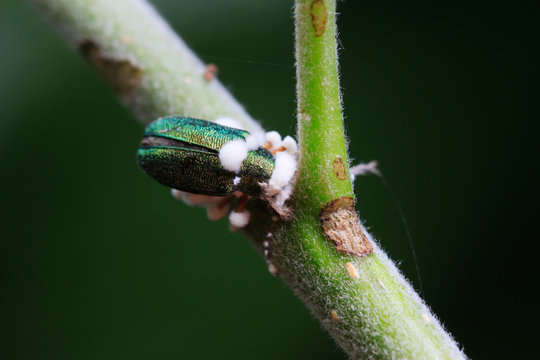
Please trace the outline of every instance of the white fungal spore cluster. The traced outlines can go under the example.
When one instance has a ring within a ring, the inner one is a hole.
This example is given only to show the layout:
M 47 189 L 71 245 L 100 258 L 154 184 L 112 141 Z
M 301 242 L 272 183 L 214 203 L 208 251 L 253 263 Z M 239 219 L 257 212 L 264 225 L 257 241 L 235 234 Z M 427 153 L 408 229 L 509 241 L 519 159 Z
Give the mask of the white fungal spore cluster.
M 226 170 L 231 171 L 237 173 L 239 172 L 242 164 L 248 155 L 248 148 L 245 140 L 234 140 L 226 143 L 222 146 L 219 152 L 219 158 L 222 165 Z
M 249 149 L 245 140 L 234 140 L 229 142 L 228 142 L 222 146 L 219 152 L 219 158 L 222 165 L 226 170 L 238 173 L 244 160 L 247 157 Z M 243 129 L 239 122 L 232 118 L 226 117 L 222 117 L 215 120 L 214 123 L 224 126 L 240 129 Z
M 253 132 L 244 139 L 233 140 L 224 144 L 219 151 L 219 159 L 224 169 L 239 174 L 241 167 L 249 152 L 262 146 L 275 155 L 275 166 L 271 177 L 268 182 L 260 184 L 263 191 L 263 197 L 281 216 L 287 216 L 289 212 L 285 204 L 292 191 L 292 182 L 297 166 L 297 155 L 298 147 L 296 142 L 290 135 L 282 139 L 281 135 L 276 131 L 268 132 Z M 189 205 L 205 206 L 209 220 L 219 220 L 229 214 L 231 230 L 242 228 L 249 224 L 250 218 L 250 212 L 244 207 L 248 196 L 238 191 L 229 196 L 223 197 L 194 194 L 172 189 L 173 196 Z M 223 117 L 213 121 L 219 125 L 242 129 L 240 123 L 233 118 Z M 238 200 L 238 208 L 230 212 L 230 203 L 235 196 Z M 240 184 L 241 180 L 240 176 L 236 176 L 233 181 L 234 186 Z
M 232 226 L 236 228 L 242 228 L 246 226 L 249 222 L 250 218 L 250 214 L 245 208 L 242 212 L 234 211 L 231 212 L 229 218 L 231 225 Z
M 290 210 L 285 206 L 285 202 L 289 199 L 293 189 L 293 178 L 297 168 L 297 157 L 298 147 L 296 142 L 291 136 L 286 136 L 283 140 L 277 131 L 266 132 L 266 140 L 265 147 L 275 154 L 275 165 L 274 170 L 268 184 L 261 184 L 267 200 L 277 213 L 286 218 L 290 216 Z

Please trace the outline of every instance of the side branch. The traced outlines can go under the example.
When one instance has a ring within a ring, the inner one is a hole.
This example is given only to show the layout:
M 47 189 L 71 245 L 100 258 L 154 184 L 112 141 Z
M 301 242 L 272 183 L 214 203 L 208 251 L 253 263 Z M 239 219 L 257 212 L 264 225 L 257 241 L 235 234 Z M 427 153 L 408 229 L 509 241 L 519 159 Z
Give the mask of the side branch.
M 253 120 L 240 105 L 213 75 L 212 64 L 208 67 L 201 62 L 155 10 L 145 0 L 32 0 L 46 15 L 52 24 L 57 27 L 73 47 L 91 63 L 111 85 L 123 103 L 145 124 L 161 116 L 176 114 L 211 120 L 225 116 L 233 117 L 249 130 L 260 130 L 260 125 Z
M 300 148 L 299 170 L 297 190 L 304 193 L 310 193 L 310 197 L 297 197 L 298 205 L 311 210 L 313 215 L 319 215 L 320 209 L 331 201 L 341 197 L 354 197 L 352 190 L 348 167 L 348 158 L 345 143 L 341 105 L 338 72 L 335 19 L 335 5 L 333 1 L 297 1 L 295 13 L 296 21 L 296 46 L 298 121 L 298 137 Z

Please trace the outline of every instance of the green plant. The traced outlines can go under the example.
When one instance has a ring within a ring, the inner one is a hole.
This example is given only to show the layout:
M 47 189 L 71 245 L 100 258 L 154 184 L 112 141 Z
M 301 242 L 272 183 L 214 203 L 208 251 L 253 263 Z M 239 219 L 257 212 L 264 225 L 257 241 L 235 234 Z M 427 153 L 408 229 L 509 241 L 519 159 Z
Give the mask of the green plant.
M 464 358 L 455 344 L 388 258 L 373 242 L 360 224 L 354 209 L 341 110 L 337 64 L 335 30 L 335 2 L 319 0 L 297 1 L 296 7 L 297 72 L 299 162 L 296 185 L 290 204 L 294 216 L 292 221 L 281 221 L 274 227 L 271 248 L 271 261 L 285 281 L 306 304 L 329 332 L 352 358 Z M 79 52 L 108 80 L 123 102 L 145 124 L 157 117 L 167 114 L 181 114 L 206 119 L 229 116 L 239 120 L 249 131 L 261 128 L 231 96 L 217 80 L 205 77 L 209 69 L 194 55 L 150 6 L 143 1 L 135 0 L 108 1 L 104 0 L 35 0 Z M 245 232 L 260 250 L 271 216 L 263 203 L 253 202 L 254 219 Z

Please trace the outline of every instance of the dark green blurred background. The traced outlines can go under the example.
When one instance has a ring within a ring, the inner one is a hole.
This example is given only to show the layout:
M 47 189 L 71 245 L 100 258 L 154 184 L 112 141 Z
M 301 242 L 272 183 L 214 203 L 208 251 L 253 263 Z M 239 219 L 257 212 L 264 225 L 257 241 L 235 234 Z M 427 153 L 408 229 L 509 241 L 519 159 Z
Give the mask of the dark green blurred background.
M 174 359 L 180 358 L 289 359 L 341 359 L 345 356 L 281 281 L 268 275 L 264 262 L 241 235 L 228 233 L 226 222 L 208 222 L 203 209 L 188 207 L 172 199 L 168 191 L 140 172 L 134 160 L 142 129 L 83 60 L 71 50 L 25 1 L 1 0 L 0 5 L 0 189 L 2 232 L 1 359 Z M 531 292 L 539 285 L 532 268 L 533 244 L 538 241 L 537 219 L 537 82 L 539 12 L 533 2 L 414 2 L 407 5 L 353 0 L 339 3 L 340 58 L 346 122 L 352 157 L 358 161 L 377 159 L 402 206 L 412 233 L 427 302 L 472 358 L 532 358 L 537 334 L 531 329 L 538 302 Z M 266 128 L 294 134 L 295 106 L 291 1 L 155 1 L 156 6 L 204 60 L 219 65 L 221 80 Z M 377 177 L 356 180 L 357 209 L 377 239 L 419 289 L 414 261 L 393 198 Z M 274 63 L 262 66 L 249 61 Z

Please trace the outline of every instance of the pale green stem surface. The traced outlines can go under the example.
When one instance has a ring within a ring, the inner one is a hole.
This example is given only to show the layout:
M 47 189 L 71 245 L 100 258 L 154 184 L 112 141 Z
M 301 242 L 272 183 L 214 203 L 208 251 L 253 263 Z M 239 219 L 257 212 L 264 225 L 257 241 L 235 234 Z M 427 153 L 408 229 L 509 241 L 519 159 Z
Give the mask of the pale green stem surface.
M 340 102 L 335 35 L 335 1 L 314 1 L 315 19 L 319 21 L 326 16 L 325 31 L 317 37 L 312 21 L 312 1 L 297 1 L 296 20 L 299 132 L 301 151 L 297 186 L 293 195 L 294 221 L 287 223 L 280 223 L 272 240 L 272 260 L 283 278 L 306 304 L 351 358 L 380 359 L 454 359 L 465 358 L 454 342 L 381 250 L 376 247 L 374 254 L 363 257 L 340 254 L 322 234 L 318 219 L 320 208 L 333 199 L 344 196 L 353 197 L 350 181 Z M 250 131 L 260 130 L 260 125 L 253 120 L 219 82 L 205 77 L 206 66 L 193 54 L 152 7 L 142 0 L 33 0 L 75 48 L 80 51 L 114 87 L 121 100 L 144 123 L 168 114 L 176 114 L 211 120 L 224 116 L 236 118 Z M 266 206 L 261 202 L 246 233 L 259 249 L 269 222 Z M 345 179 L 339 179 L 336 175 L 334 164 L 339 157 L 344 165 Z M 344 265 L 348 262 L 355 265 L 359 277 L 352 277 Z
M 211 120 L 224 116 L 232 117 L 241 122 L 247 130 L 261 130 L 260 125 L 252 119 L 217 79 L 209 80 L 205 78 L 206 66 L 186 45 L 157 12 L 145 0 L 32 0 L 44 13 L 50 22 L 58 28 L 73 47 L 84 55 L 83 47 L 90 42 L 96 46 L 100 54 L 98 71 L 113 85 L 122 102 L 145 124 L 159 117 L 173 114 Z M 139 69 L 141 74 L 139 82 L 133 74 L 138 72 L 128 69 Z M 130 88 L 129 83 L 137 85 Z

